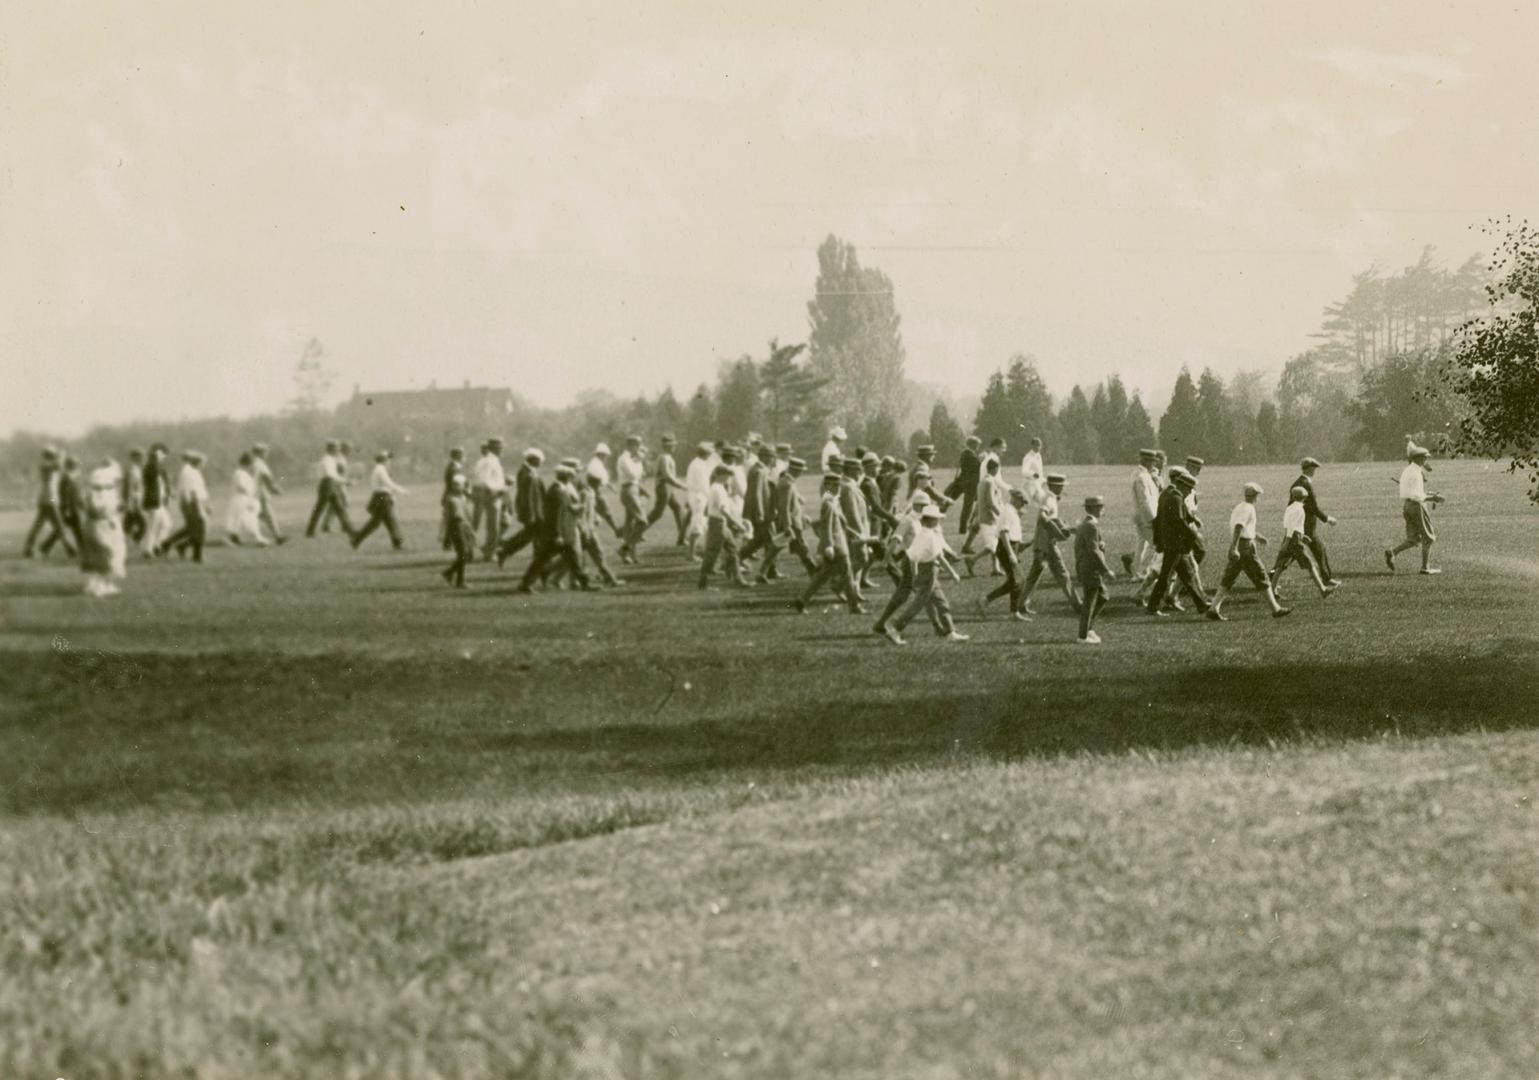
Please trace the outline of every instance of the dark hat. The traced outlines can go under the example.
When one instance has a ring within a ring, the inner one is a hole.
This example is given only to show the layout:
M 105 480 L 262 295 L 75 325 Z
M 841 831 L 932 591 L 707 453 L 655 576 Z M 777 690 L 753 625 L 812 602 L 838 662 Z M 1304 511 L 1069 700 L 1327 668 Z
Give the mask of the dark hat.
M 381 462 L 388 460 L 393 456 L 389 450 L 381 450 L 376 453 L 375 458 L 376 461 Z
M 1188 456 L 1185 460 L 1185 464 L 1188 469 L 1195 467 L 1200 470 L 1205 464 L 1204 460 L 1200 457 L 1196 456 Z
M 1140 459 L 1152 460 L 1158 457 L 1159 451 L 1149 448 L 1141 448 L 1138 452 Z
M 637 434 L 628 434 L 625 440 L 627 444 L 640 444 L 642 441 L 642 437 Z
M 335 451 L 339 449 L 341 444 L 336 440 L 327 440 L 325 444 L 325 449 L 328 451 Z
M 1046 481 L 1049 486 L 1055 486 L 1062 487 L 1066 482 L 1066 478 L 1063 474 L 1057 473 L 1051 473 L 1046 476 Z
M 920 444 L 916 449 L 916 454 L 921 456 L 928 455 L 934 455 L 936 451 L 933 444 Z
M 675 445 L 677 441 L 675 436 L 671 433 L 666 433 L 661 436 L 660 441 L 662 445 L 667 446 Z
M 844 472 L 857 472 L 861 470 L 862 466 L 860 459 L 855 457 L 846 457 L 841 460 L 840 466 Z
M 1104 508 L 1105 504 L 1104 499 L 1098 495 L 1090 495 L 1084 501 L 1084 505 L 1086 509 L 1097 508 Z
M 990 442 L 991 448 L 1005 449 L 1007 446 L 1006 440 L 1001 437 L 994 437 Z
M 778 453 L 790 454 L 793 448 L 791 444 L 782 442 L 775 445 L 774 450 Z
M 874 452 L 868 451 L 861 456 L 861 461 L 862 465 L 879 464 L 881 459 Z
M 974 447 L 981 445 L 981 439 L 975 435 L 968 435 L 965 440 L 965 444 L 969 446 Z
M 503 439 L 499 437 L 494 436 L 487 439 L 487 445 L 496 448 L 501 448 L 505 445 Z
M 1312 457 L 1305 457 L 1301 463 L 1301 468 L 1319 468 L 1321 463 L 1316 459 Z
M 822 482 L 824 486 L 837 486 L 840 482 L 840 478 L 838 474 L 831 472 L 825 472 L 822 477 Z
M 58 450 L 52 447 L 44 447 L 41 451 L 41 456 L 44 461 L 56 461 L 59 456 Z
M 1198 478 L 1185 469 L 1177 466 L 1170 471 L 1170 480 L 1179 487 L 1190 489 L 1195 487 L 1198 483 Z
M 711 476 L 713 480 L 718 478 L 729 477 L 733 475 L 732 469 L 725 465 L 717 465 L 713 470 Z
M 452 458 L 463 458 L 464 452 L 462 448 L 458 447 L 454 447 L 449 450 L 449 456 Z

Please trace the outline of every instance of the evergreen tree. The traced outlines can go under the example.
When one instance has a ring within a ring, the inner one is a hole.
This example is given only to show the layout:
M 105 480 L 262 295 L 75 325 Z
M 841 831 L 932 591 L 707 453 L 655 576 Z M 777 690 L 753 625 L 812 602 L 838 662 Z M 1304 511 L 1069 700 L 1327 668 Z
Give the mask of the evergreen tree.
M 1041 437 L 1048 448 L 1056 448 L 1062 441 L 1062 433 L 1056 421 L 1052 398 L 1038 372 L 1033 357 L 1018 354 L 1011 358 L 1005 379 L 1005 390 L 1009 411 L 1012 421 L 1008 429 L 997 433 L 1014 449 L 1023 449 L 1031 437 Z
M 895 455 L 901 453 L 903 449 L 902 438 L 896 422 L 889 414 L 880 413 L 863 428 L 861 441 L 872 451 L 880 455 Z
M 669 385 L 658 397 L 652 407 L 650 426 L 653 446 L 658 445 L 663 434 L 679 435 L 685 419 L 685 412 Z
M 1137 450 L 1154 446 L 1156 440 L 1152 423 L 1139 395 L 1135 393 L 1128 407 L 1123 430 L 1130 451 L 1123 456 L 1127 460 L 1136 460 Z
M 950 413 L 944 402 L 937 400 L 931 412 L 929 421 L 928 440 L 935 448 L 937 461 L 948 462 L 956 460 L 961 451 L 966 434 Z
M 1200 435 L 1195 445 L 1182 448 L 1183 454 L 1196 454 L 1216 463 L 1231 463 L 1237 460 L 1234 432 L 1223 382 L 1210 368 L 1205 368 L 1199 380 L 1197 388 L 1197 409 Z
M 1099 436 L 1093 423 L 1091 405 L 1081 387 L 1076 384 L 1057 418 L 1063 433 L 1064 444 L 1060 452 L 1063 459 L 1070 463 L 1083 465 L 1098 464 L 1100 459 Z
M 823 436 L 827 418 L 827 411 L 819 392 L 828 381 L 812 371 L 809 366 L 796 364 L 796 357 L 806 349 L 805 345 L 780 346 L 776 339 L 769 343 L 770 357 L 760 366 L 761 414 L 766 436 L 771 442 L 787 441 L 794 446 L 810 446 Z
M 1096 396 L 1092 401 L 1092 419 L 1097 431 L 1102 462 L 1120 463 L 1134 459 L 1140 444 L 1128 431 L 1129 415 L 1129 402 L 1125 387 L 1119 376 L 1112 375 L 1103 388 L 1098 388 Z
M 726 368 L 717 390 L 717 426 L 723 438 L 740 439 L 759 427 L 760 412 L 759 407 L 760 385 L 757 366 L 751 358 L 744 356 Z
M 1277 407 L 1270 401 L 1264 401 L 1258 409 L 1255 420 L 1257 456 L 1255 460 L 1259 462 L 1276 462 L 1286 460 L 1294 456 L 1284 451 L 1280 438 Z
M 986 445 L 996 437 L 1008 440 L 1017 430 L 1016 414 L 1007 389 L 1004 375 L 997 370 L 990 377 L 974 420 L 974 432 Z
M 1170 402 L 1160 422 L 1159 442 L 1171 460 L 1178 461 L 1189 453 L 1205 456 L 1203 448 L 1204 436 L 1202 417 L 1199 407 L 1197 390 L 1188 368 L 1183 367 L 1176 381 Z

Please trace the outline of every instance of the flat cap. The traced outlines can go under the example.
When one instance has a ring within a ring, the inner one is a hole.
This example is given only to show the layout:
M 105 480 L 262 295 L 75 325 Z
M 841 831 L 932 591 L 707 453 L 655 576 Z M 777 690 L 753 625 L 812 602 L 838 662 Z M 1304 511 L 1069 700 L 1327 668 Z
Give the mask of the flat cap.
M 1301 468 L 1319 468 L 1321 464 L 1318 460 L 1312 457 L 1305 457 L 1301 463 Z
M 1195 467 L 1200 469 L 1205 465 L 1205 461 L 1200 457 L 1194 455 L 1186 457 L 1185 463 L 1188 468 Z
M 922 444 L 916 447 L 916 455 L 932 455 L 936 452 L 933 444 Z
M 1244 486 L 1243 490 L 1245 495 L 1260 495 L 1264 493 L 1264 489 L 1258 484 L 1254 482 L 1247 482 Z
M 702 441 L 697 444 L 697 450 L 707 453 L 713 452 L 715 448 L 714 444 L 709 441 Z
M 535 464 L 539 464 L 543 462 L 545 456 L 542 450 L 536 447 L 531 447 L 526 449 L 523 456 L 525 461 Z
M 793 456 L 788 461 L 788 468 L 795 470 L 804 470 L 806 467 L 806 460 L 800 457 Z
M 578 459 L 574 457 L 568 457 L 562 459 L 558 466 L 574 470 L 580 468 L 580 463 Z
M 1084 501 L 1084 505 L 1087 509 L 1092 508 L 1102 508 L 1105 504 L 1104 499 L 1098 495 L 1090 495 Z

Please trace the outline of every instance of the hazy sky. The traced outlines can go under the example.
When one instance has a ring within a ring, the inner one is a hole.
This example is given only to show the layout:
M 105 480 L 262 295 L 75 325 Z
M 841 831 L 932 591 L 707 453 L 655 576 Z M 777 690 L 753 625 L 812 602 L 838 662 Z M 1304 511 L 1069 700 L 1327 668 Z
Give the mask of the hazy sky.
M 1539 217 L 1539 17 L 1533 4 L 1364 3 L 987 5 L 434 3 L 105 4 L 6 1 L 0 16 L 0 433 L 21 426 L 70 433 L 97 421 L 273 410 L 291 395 L 293 365 L 310 336 L 322 341 L 337 391 L 470 381 L 510 384 L 537 402 L 560 405 L 586 386 L 626 393 L 692 389 L 726 356 L 804 337 L 818 242 L 834 231 L 895 280 L 912 377 L 970 394 L 1015 350 L 1035 353 L 1054 391 L 1119 370 L 1161 405 L 1179 365 L 1273 369 L 1308 344 L 1321 310 L 1369 262 L 1398 270 L 1430 242 L 1452 263 L 1482 246 L 1471 225 L 1497 214 Z

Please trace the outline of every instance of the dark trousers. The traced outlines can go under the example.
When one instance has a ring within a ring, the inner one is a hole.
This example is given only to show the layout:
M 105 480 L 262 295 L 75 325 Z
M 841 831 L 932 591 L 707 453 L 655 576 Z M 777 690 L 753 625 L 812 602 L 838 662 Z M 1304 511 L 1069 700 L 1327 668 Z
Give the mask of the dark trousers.
M 322 531 L 329 532 L 333 521 L 338 522 L 346 533 L 351 534 L 352 530 L 349 522 L 348 511 L 350 503 L 346 482 L 334 482 L 336 497 L 335 505 L 330 505 L 325 509 L 321 523 Z
M 975 514 L 976 494 L 976 485 L 972 485 L 972 489 L 963 493 L 961 503 L 961 510 L 958 525 L 959 531 L 966 535 L 972 525 Z
M 34 549 L 37 539 L 45 527 L 52 528 L 42 545 L 42 551 L 46 554 L 56 542 L 62 543 L 66 552 L 72 557 L 77 553 L 70 537 L 70 530 L 63 518 L 58 506 L 50 504 L 44 505 L 40 504 L 37 508 L 36 515 L 24 541 L 24 553 L 30 557 Z
M 124 532 L 129 541 L 136 544 L 141 540 L 147 528 L 147 521 L 142 507 L 135 506 L 125 510 L 123 521 Z
M 705 588 L 718 558 L 722 559 L 724 572 L 735 582 L 742 583 L 742 571 L 739 561 L 739 551 L 736 537 L 732 529 L 721 518 L 710 518 L 707 523 L 705 546 L 699 577 L 699 588 Z
M 183 503 L 181 507 L 184 518 L 184 526 L 164 542 L 162 548 L 175 547 L 180 555 L 190 550 L 194 561 L 201 564 L 207 529 L 207 520 L 200 505 L 196 503 Z
M 1107 600 L 1105 586 L 1098 580 L 1085 586 L 1080 605 L 1079 637 L 1084 640 L 1093 628 L 1095 618 Z
M 520 589 L 528 590 L 534 581 L 552 572 L 564 572 L 579 586 L 585 588 L 589 587 L 589 580 L 582 568 L 574 548 L 558 537 L 543 539 L 537 546 L 535 554 L 521 581 Z
M 446 524 L 446 539 L 455 554 L 455 559 L 445 571 L 443 575 L 450 584 L 459 587 L 464 587 L 464 572 L 466 564 L 474 558 L 474 531 L 459 520 L 451 519 Z
M 826 585 L 842 595 L 852 611 L 858 611 L 862 597 L 857 587 L 848 552 L 836 549 L 832 557 L 826 558 L 817 566 L 800 600 L 802 604 L 810 603 L 818 591 Z
M 328 515 L 335 515 L 341 523 L 344 530 L 350 535 L 353 531 L 349 520 L 347 506 L 342 494 L 341 484 L 327 477 L 318 482 L 317 497 L 306 528 L 306 537 L 314 537 L 317 528 Z
M 665 513 L 671 509 L 677 532 L 677 546 L 683 546 L 685 526 L 687 516 L 686 508 L 679 496 L 677 490 L 666 484 L 660 484 L 655 491 L 654 505 L 646 519 L 643 532 L 662 518 Z
M 596 534 L 584 533 L 580 536 L 582 550 L 598 573 L 600 579 L 606 583 L 614 583 L 617 579 L 608 567 L 603 549 Z
M 1326 548 L 1323 541 L 1317 533 L 1306 533 L 1305 542 L 1313 556 L 1323 578 L 1327 580 L 1334 579 Z
M 386 530 L 394 548 L 399 549 L 404 545 L 395 507 L 393 495 L 385 492 L 375 492 L 371 496 L 368 506 L 369 520 L 353 535 L 352 544 L 355 549 L 382 524 Z
M 1009 595 L 1011 601 L 1011 611 L 1020 610 L 1023 600 L 1017 556 L 1009 534 L 1001 528 L 996 543 L 995 558 L 1006 578 L 1005 582 L 993 589 L 987 596 L 987 602 Z
M 770 547 L 770 538 L 771 530 L 768 520 L 755 520 L 750 522 L 752 537 L 742 548 L 739 554 L 741 559 L 745 562 L 759 551 Z
M 799 531 L 793 531 L 787 536 L 783 535 L 781 539 L 785 541 L 784 549 L 776 543 L 773 531 L 765 546 L 765 555 L 760 574 L 767 577 L 779 577 L 775 564 L 781 550 L 787 550 L 797 557 L 809 577 L 816 573 L 817 566 Z
M 534 544 L 538 550 L 539 533 L 541 528 L 541 522 L 527 522 L 521 524 L 520 530 L 502 542 L 497 551 L 498 559 L 506 560 L 527 546 Z
M 1322 573 L 1315 560 L 1309 539 L 1296 533 L 1285 538 L 1281 545 L 1271 573 L 1272 580 L 1274 587 L 1282 572 L 1291 564 L 1296 563 L 1306 571 L 1317 584 L 1323 584 Z
M 1200 583 L 1194 579 L 1187 553 L 1183 551 L 1167 550 L 1162 553 L 1161 566 L 1153 587 L 1149 593 L 1146 608 L 1151 613 L 1156 612 L 1164 602 L 1167 590 L 1171 587 L 1172 576 L 1176 577 L 1186 589 L 1200 609 L 1208 607 L 1208 599 Z
M 621 484 L 620 493 L 622 507 L 625 513 L 625 520 L 621 530 L 621 553 L 633 553 L 643 537 L 647 527 L 647 518 L 641 502 L 642 493 L 639 485 L 631 483 Z
M 915 579 L 913 563 L 906 555 L 900 554 L 897 558 L 897 568 L 895 572 L 895 591 L 884 608 L 875 624 L 877 628 L 884 628 L 888 621 L 913 598 Z M 931 605 L 927 610 L 932 625 L 939 635 L 949 632 L 942 623 L 935 607 Z

